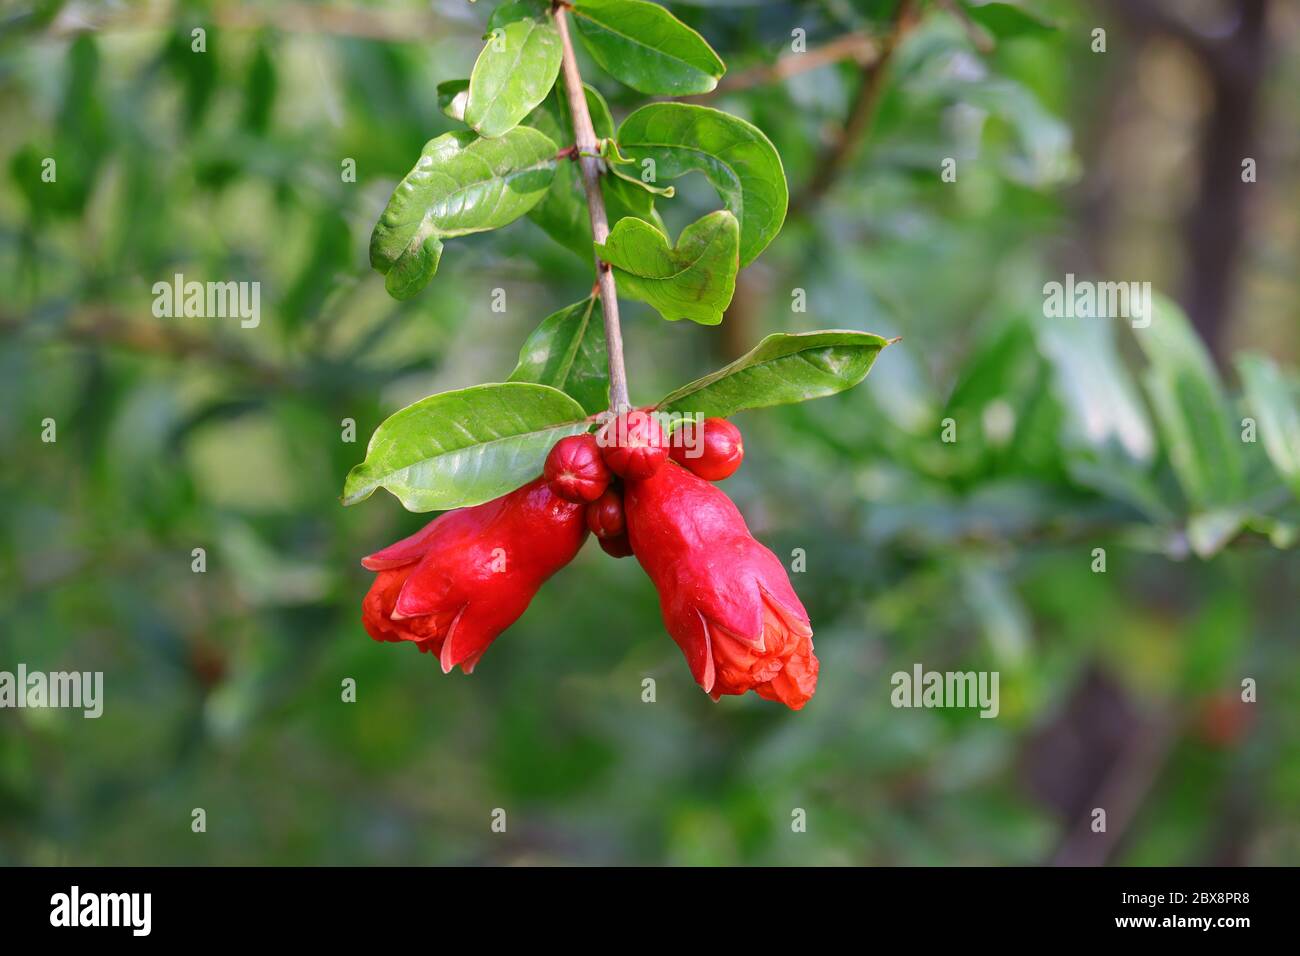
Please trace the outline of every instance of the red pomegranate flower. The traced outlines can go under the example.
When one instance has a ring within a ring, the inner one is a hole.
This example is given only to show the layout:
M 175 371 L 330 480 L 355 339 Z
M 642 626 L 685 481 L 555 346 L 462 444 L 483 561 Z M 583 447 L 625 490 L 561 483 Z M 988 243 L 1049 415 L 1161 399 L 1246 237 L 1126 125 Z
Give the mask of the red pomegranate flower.
M 649 478 L 627 481 L 623 500 L 632 551 L 657 587 L 665 626 L 684 654 L 696 682 L 717 701 L 722 694 L 739 695 L 751 689 L 764 698 L 779 701 L 798 711 L 814 694 L 819 665 L 813 651 L 810 621 L 779 559 L 751 536 L 742 515 L 724 492 L 671 461 Z
M 522 615 L 541 584 L 575 556 L 587 536 L 584 505 L 567 501 L 552 492 L 542 477 L 513 492 L 480 505 L 444 513 L 415 534 L 363 559 L 362 565 L 378 574 L 363 604 L 363 624 L 376 641 L 414 641 L 422 652 L 437 653 L 444 673 L 458 665 L 469 674 L 492 641 Z

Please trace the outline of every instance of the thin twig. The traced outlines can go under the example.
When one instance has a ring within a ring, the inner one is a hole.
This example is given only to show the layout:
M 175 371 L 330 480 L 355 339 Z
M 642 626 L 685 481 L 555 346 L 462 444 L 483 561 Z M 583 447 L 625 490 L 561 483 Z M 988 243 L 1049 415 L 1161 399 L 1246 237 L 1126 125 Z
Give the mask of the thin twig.
M 600 183 L 602 169 L 598 143 L 588 109 L 584 89 L 568 27 L 564 4 L 557 4 L 552 11 L 562 42 L 563 51 L 562 68 L 588 208 L 593 240 L 596 244 L 603 244 L 610 234 Z M 626 376 L 616 287 L 612 267 L 598 256 L 594 257 L 605 329 L 609 371 L 611 411 L 619 412 L 630 405 Z
M 826 194 L 852 158 L 860 142 L 869 130 L 884 90 L 884 82 L 891 60 L 904 35 L 912 24 L 914 0 L 899 0 L 888 36 L 884 39 L 878 56 L 864 67 L 860 86 L 843 129 L 832 145 L 824 153 L 806 190 L 792 205 L 792 215 L 805 212 Z
M 757 66 L 727 75 L 714 90 L 696 98 L 703 98 L 745 90 L 757 86 L 782 82 L 794 76 L 846 60 L 853 60 L 861 67 L 866 67 L 879 57 L 879 46 L 872 37 L 862 32 L 851 32 L 801 53 L 788 53 L 778 58 L 774 63 Z
M 992 53 L 996 46 L 993 36 L 973 20 L 963 5 L 955 0 L 938 0 L 938 5 L 956 19 L 961 25 L 969 40 L 979 53 L 986 54 Z
M 263 385 L 283 385 L 295 380 L 295 373 L 265 360 L 250 352 L 218 337 L 196 335 L 182 331 L 130 321 L 111 308 L 91 306 L 78 310 L 56 329 L 58 336 L 49 340 L 125 349 L 138 353 L 174 360 L 201 359 L 244 371 Z M 32 330 L 35 325 L 29 318 L 0 312 L 0 332 L 19 334 Z
M 1139 728 L 1095 791 L 1089 803 L 1106 811 L 1106 829 L 1098 833 L 1092 831 L 1089 818 L 1076 823 L 1053 855 L 1051 863 L 1056 866 L 1102 866 L 1109 860 L 1155 785 L 1178 739 L 1176 717 L 1170 712 L 1160 712 L 1149 717 Z

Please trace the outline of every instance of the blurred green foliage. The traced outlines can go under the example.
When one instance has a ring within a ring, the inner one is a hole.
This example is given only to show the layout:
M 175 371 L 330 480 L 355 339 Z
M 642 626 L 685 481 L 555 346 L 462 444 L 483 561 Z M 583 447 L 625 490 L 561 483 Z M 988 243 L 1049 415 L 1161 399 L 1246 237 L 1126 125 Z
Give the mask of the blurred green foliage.
M 765 74 L 802 28 L 811 51 L 849 34 L 888 35 L 894 4 L 883 0 L 671 4 L 719 51 L 736 83 L 702 99 L 757 123 L 778 147 L 798 206 L 717 329 L 665 324 L 645 305 L 624 304 L 632 398 L 646 401 L 722 364 L 769 332 L 835 327 L 899 335 L 861 388 L 813 404 L 742 414 L 748 460 L 727 486 L 760 538 L 783 557 L 804 548 L 808 569 L 793 578 L 812 616 L 823 674 L 816 698 L 798 715 L 753 697 L 708 701 L 661 627 L 655 593 L 634 561 L 611 561 L 590 544 L 465 679 L 410 648 L 373 644 L 359 626 L 363 555 L 423 524 L 386 495 L 344 510 L 338 492 L 373 428 L 397 407 L 436 391 L 506 378 L 530 329 L 591 288 L 591 265 L 528 224 L 456 241 L 424 296 L 396 304 L 365 260 L 373 220 L 425 141 L 456 126 L 438 110 L 436 84 L 469 74 L 490 9 L 453 0 L 347 6 L 213 1 L 173 5 L 21 3 L 0 18 L 0 493 L 0 668 L 103 670 L 105 712 L 0 711 L 0 863 L 1036 863 L 1054 859 L 1151 864 L 1300 862 L 1300 658 L 1296 649 L 1300 509 L 1278 453 L 1238 441 L 1243 416 L 1294 422 L 1297 304 L 1258 290 L 1293 286 L 1297 240 L 1269 227 L 1300 185 L 1293 109 L 1261 119 L 1278 164 L 1260 189 L 1260 245 L 1239 264 L 1251 297 L 1233 320 L 1230 341 L 1275 356 L 1243 396 L 1230 360 L 1216 368 L 1168 311 L 1169 342 L 1116 322 L 1044 319 L 1041 286 L 1071 271 L 1124 280 L 1177 275 L 1178 206 L 1158 194 L 1137 251 L 1104 232 L 1097 260 L 1081 254 L 1092 173 L 1170 102 L 1198 102 L 1194 71 L 1115 22 L 1105 58 L 1088 50 L 1095 13 L 1072 0 L 972 11 L 982 34 L 941 4 L 923 4 L 898 49 L 865 138 L 825 197 L 803 195 L 849 114 L 862 74 L 852 57 L 780 78 Z M 891 708 L 889 675 L 920 661 L 929 669 L 1001 671 L 1001 716 Z M 173 277 L 261 282 L 262 322 L 153 317 L 150 288 Z M 676 200 L 658 204 L 673 233 L 717 205 L 708 186 L 683 178 Z M 1267 102 L 1295 88 L 1300 27 L 1284 17 Z M 583 59 L 619 119 L 646 99 L 609 81 Z M 1175 125 L 1152 157 L 1195 150 L 1194 130 Z M 1113 799 L 1110 835 L 1087 842 L 1088 811 Z M 1244 677 L 1258 681 L 1258 704 L 1236 703 Z M 190 832 L 192 808 L 207 810 L 207 833 Z M 489 831 L 496 807 L 508 811 L 508 833 Z M 191 572 L 192 548 L 206 548 L 207 572 Z M 643 678 L 657 680 L 657 703 L 641 702 Z M 793 809 L 807 810 L 807 833 L 791 832 Z M 345 677 L 359 686 L 355 705 L 340 701 Z M 951 156 L 960 174 L 949 184 L 937 172 Z M 506 289 L 506 313 L 491 311 L 494 288 Z

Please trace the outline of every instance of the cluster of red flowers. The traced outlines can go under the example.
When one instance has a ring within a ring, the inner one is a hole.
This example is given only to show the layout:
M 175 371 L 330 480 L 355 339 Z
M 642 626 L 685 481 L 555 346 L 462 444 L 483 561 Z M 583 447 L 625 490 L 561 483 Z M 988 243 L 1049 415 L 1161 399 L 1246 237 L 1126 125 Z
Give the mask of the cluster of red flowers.
M 819 664 L 813 652 L 811 622 L 778 557 L 752 537 L 737 507 L 713 482 L 727 478 L 740 466 L 744 449 L 738 429 L 724 419 L 707 419 L 691 436 L 689 426 L 666 436 L 652 413 L 637 409 L 610 420 L 599 433 L 564 438 L 550 451 L 542 477 L 491 502 L 442 514 L 417 533 L 362 560 L 377 576 L 362 606 L 365 629 L 378 641 L 414 641 L 421 650 L 436 653 L 445 673 L 458 664 L 469 674 L 491 642 L 520 616 L 544 581 L 575 557 L 590 531 L 612 557 L 635 556 L 658 590 L 664 624 L 684 654 L 695 680 L 714 698 L 752 691 L 799 710 L 814 694 Z

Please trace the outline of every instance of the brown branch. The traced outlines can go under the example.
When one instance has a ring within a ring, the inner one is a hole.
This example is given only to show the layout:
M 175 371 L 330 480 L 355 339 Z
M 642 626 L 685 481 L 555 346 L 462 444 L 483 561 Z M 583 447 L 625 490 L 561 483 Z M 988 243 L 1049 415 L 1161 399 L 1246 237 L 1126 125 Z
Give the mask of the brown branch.
M 863 68 L 861 82 L 843 129 L 819 160 L 813 177 L 803 193 L 792 204 L 791 215 L 799 215 L 816 205 L 838 179 L 853 157 L 860 143 L 872 125 L 883 93 L 889 65 L 898 46 L 914 20 L 914 0 L 899 0 L 891 24 L 890 32 L 884 40 L 878 56 Z
M 823 154 L 808 185 L 790 203 L 788 221 L 809 214 L 843 172 L 861 139 L 869 128 L 883 90 L 884 77 L 890 60 L 904 33 L 912 24 L 912 0 L 900 0 L 895 12 L 890 32 L 882 41 L 858 34 L 850 34 L 808 53 L 783 57 L 763 75 L 742 75 L 744 84 L 777 80 L 851 55 L 861 66 L 862 80 L 844 127 L 834 143 Z M 763 298 L 756 286 L 754 269 L 741 271 L 737 278 L 735 294 L 725 313 L 720 346 L 724 360 L 737 359 L 756 336 L 754 330 L 759 304 Z
M 54 330 L 60 337 L 54 341 L 122 349 L 168 359 L 203 358 L 244 371 L 263 384 L 288 385 L 295 377 L 293 373 L 218 337 L 197 335 L 157 325 L 130 321 L 109 308 L 91 306 L 76 312 Z M 10 314 L 0 314 L 0 332 L 16 335 L 31 331 L 35 324 L 33 320 Z
M 1177 39 L 1198 56 L 1207 61 L 1215 60 L 1219 55 L 1219 45 L 1211 35 L 1202 32 L 1182 17 L 1174 13 L 1159 0 L 1107 0 L 1106 5 L 1125 19 L 1130 27 L 1149 33 L 1158 33 Z
M 1053 855 L 1051 863 L 1056 866 L 1101 866 L 1109 860 L 1132 823 L 1159 777 L 1177 740 L 1178 718 L 1171 713 L 1162 712 L 1149 717 L 1139 728 L 1094 792 L 1089 804 L 1106 810 L 1106 829 L 1099 833 L 1092 832 L 1090 816 L 1078 822 Z
M 974 21 L 965 8 L 958 0 L 938 0 L 938 5 L 956 19 L 962 27 L 968 38 L 977 51 L 983 54 L 991 54 L 996 47 L 995 38 Z
M 876 61 L 880 53 L 878 44 L 870 35 L 853 31 L 804 52 L 784 54 L 773 63 L 756 66 L 727 75 L 711 93 L 701 94 L 697 98 L 706 98 L 769 84 L 780 83 L 794 76 L 847 60 L 852 60 L 864 68 Z
M 594 244 L 603 244 L 610 234 L 601 188 L 602 162 L 599 156 L 599 145 L 588 110 L 584 89 L 568 27 L 565 6 L 558 3 L 553 9 L 553 16 L 561 38 L 563 50 L 562 69 L 586 198 Z M 595 255 L 595 265 L 605 329 L 610 383 L 611 410 L 618 412 L 630 406 L 624 359 L 616 286 L 612 267 Z
M 1212 34 L 1202 30 L 1158 0 L 1109 0 L 1108 6 L 1138 35 L 1171 37 L 1185 47 L 1203 69 L 1211 94 L 1199 138 L 1197 195 L 1189 207 L 1183 232 L 1187 258 L 1182 295 L 1190 320 L 1215 355 L 1221 358 L 1226 328 L 1232 313 L 1242 255 L 1248 240 L 1248 208 L 1251 191 L 1258 188 L 1241 180 L 1241 161 L 1247 157 L 1259 158 L 1257 124 L 1268 57 L 1268 0 L 1238 0 L 1225 10 L 1228 26 Z

